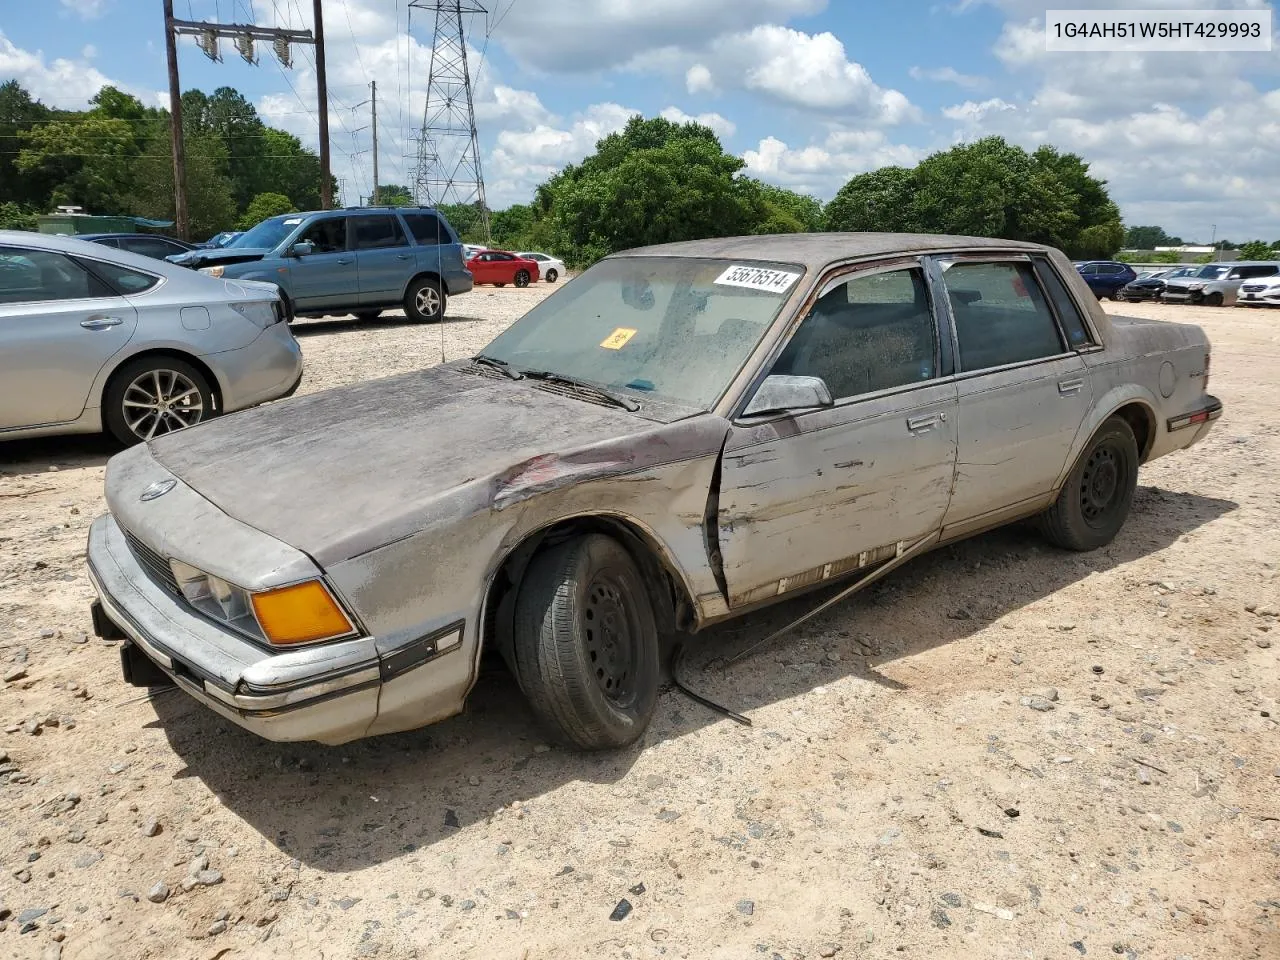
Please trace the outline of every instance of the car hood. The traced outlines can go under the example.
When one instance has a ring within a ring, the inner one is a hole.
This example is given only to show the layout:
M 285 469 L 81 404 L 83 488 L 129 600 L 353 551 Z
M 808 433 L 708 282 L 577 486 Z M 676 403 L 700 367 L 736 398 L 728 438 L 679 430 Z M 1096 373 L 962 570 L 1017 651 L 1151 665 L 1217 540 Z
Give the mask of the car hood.
M 462 362 L 309 395 L 234 414 L 149 442 L 150 455 L 167 470 L 227 514 L 311 555 L 324 567 L 477 510 L 501 510 L 530 497 L 566 485 L 718 452 L 725 433 L 725 421 L 707 414 L 661 424 L 626 411 L 548 392 L 529 384 L 475 374 Z
M 225 265 L 236 263 L 257 261 L 263 259 L 270 251 L 266 249 L 256 248 L 212 248 L 194 250 L 168 259 L 183 266 L 202 267 L 220 264 Z

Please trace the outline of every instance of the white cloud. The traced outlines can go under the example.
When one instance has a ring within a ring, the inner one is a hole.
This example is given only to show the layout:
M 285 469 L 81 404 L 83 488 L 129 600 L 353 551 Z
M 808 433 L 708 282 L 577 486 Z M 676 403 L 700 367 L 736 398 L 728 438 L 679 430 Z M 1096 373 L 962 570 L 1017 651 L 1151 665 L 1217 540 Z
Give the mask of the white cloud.
M 952 83 L 967 89 L 975 89 L 985 86 L 987 82 L 986 78 L 980 76 L 964 74 L 949 66 L 944 66 L 939 68 L 927 69 L 916 66 L 912 66 L 907 73 L 915 80 Z
M 109 0 L 61 0 L 62 7 L 76 14 L 83 19 L 95 19 L 102 16 Z
M 925 150 L 891 142 L 880 129 L 834 130 L 822 142 L 795 148 L 773 136 L 762 139 L 755 150 L 746 150 L 743 155 L 748 173 L 765 181 L 828 199 L 852 176 L 887 165 L 912 166 L 924 156 Z
M 84 60 L 91 60 L 95 58 L 98 52 L 96 47 L 92 44 L 87 44 L 82 48 L 81 55 Z
M 941 113 L 949 119 L 971 123 L 979 123 L 990 114 L 996 112 L 1014 111 L 1018 108 L 1013 104 L 997 97 L 980 102 L 966 101 L 961 104 L 944 108 Z
M 702 92 L 713 92 L 715 88 L 714 80 L 710 71 L 706 66 L 697 62 L 686 71 L 686 88 L 689 94 L 696 94 Z
M 33 52 L 17 47 L 0 31 L 0 77 L 15 79 L 36 98 L 62 108 L 72 109 L 84 106 L 104 85 L 113 85 L 137 93 L 130 88 L 109 78 L 83 59 L 78 61 L 60 58 L 47 62 L 42 51 Z M 146 92 L 138 96 L 147 97 Z
M 733 136 L 737 129 L 734 123 L 718 113 L 708 112 L 695 115 L 691 115 L 674 106 L 669 106 L 661 111 L 661 117 L 676 123 L 696 122 L 709 128 L 723 139 Z

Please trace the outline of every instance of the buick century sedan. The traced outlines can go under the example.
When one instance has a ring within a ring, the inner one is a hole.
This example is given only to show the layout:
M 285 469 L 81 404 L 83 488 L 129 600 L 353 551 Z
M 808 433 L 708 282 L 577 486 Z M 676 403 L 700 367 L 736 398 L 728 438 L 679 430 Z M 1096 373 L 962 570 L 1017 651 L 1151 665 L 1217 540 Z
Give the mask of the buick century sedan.
M 485 649 L 501 652 L 538 719 L 560 740 L 583 749 L 616 748 L 637 740 L 652 717 L 659 688 L 661 634 L 699 630 L 822 585 L 865 583 L 930 548 L 1023 518 L 1037 517 L 1048 540 L 1068 550 L 1093 550 L 1113 540 L 1127 518 L 1140 465 L 1199 442 L 1223 408 L 1208 392 L 1210 349 L 1197 326 L 1108 317 L 1066 257 L 1044 246 L 990 239 L 886 234 L 815 234 L 706 240 L 633 250 L 607 257 L 531 310 L 475 356 L 417 372 L 345 387 L 222 418 L 116 455 L 105 473 L 109 513 L 93 523 L 87 548 L 97 631 L 122 638 L 123 672 L 135 684 L 174 682 L 217 713 L 272 740 L 344 741 L 427 725 L 463 711 Z

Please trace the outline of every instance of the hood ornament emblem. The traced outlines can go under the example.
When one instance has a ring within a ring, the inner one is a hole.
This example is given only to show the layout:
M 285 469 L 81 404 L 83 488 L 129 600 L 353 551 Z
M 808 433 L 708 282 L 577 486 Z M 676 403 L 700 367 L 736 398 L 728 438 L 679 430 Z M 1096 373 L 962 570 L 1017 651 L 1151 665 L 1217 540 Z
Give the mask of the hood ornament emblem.
M 178 483 L 174 478 L 154 482 L 144 489 L 139 498 L 142 502 L 148 502 L 156 499 L 170 492 Z

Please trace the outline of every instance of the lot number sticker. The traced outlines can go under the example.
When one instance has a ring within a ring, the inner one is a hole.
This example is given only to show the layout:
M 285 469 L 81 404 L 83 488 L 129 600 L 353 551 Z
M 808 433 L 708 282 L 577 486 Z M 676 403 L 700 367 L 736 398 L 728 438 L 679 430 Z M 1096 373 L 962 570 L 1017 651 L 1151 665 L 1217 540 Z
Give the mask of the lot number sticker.
M 784 294 L 801 274 L 772 269 L 742 265 L 732 265 L 716 279 L 715 284 L 749 288 L 779 294 Z
M 600 346 L 607 349 L 618 350 L 629 342 L 637 333 L 637 329 L 618 327 L 607 338 L 600 343 Z

